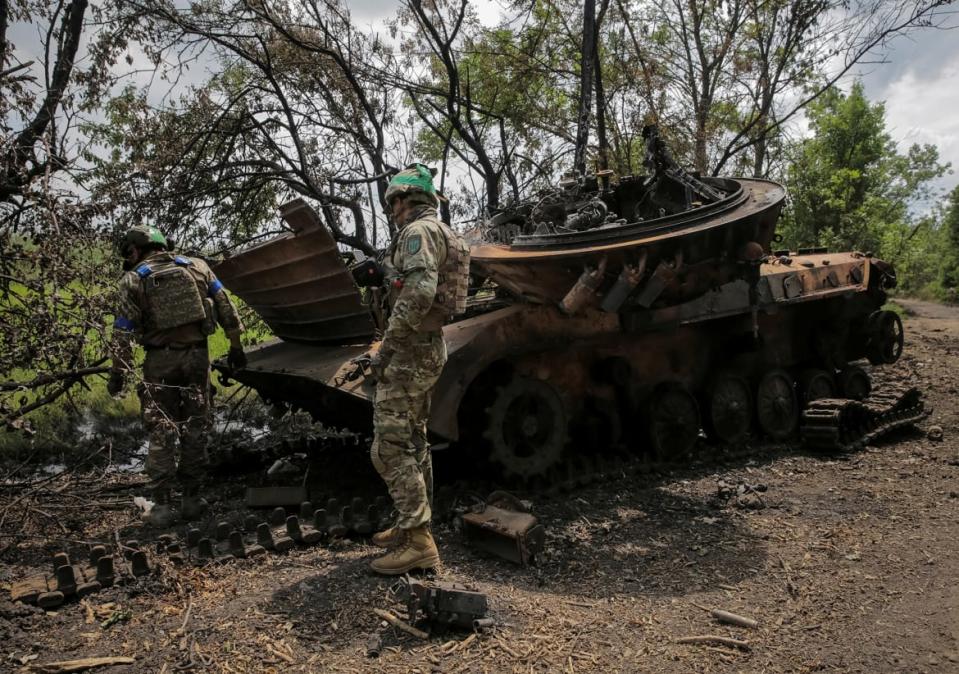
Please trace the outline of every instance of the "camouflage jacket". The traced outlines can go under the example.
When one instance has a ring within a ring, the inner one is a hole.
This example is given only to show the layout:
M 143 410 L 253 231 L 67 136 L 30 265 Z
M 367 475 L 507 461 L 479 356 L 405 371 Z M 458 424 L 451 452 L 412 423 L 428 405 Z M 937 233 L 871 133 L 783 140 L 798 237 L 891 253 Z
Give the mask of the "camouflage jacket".
M 204 326 L 203 320 L 164 330 L 149 329 L 148 308 L 143 290 L 143 280 L 136 270 L 130 270 L 122 275 L 115 300 L 115 317 L 111 352 L 115 369 L 130 369 L 132 361 L 132 339 L 148 347 L 159 346 L 178 346 L 204 342 L 214 326 Z M 223 287 L 208 265 L 199 258 L 180 258 L 186 260 L 191 275 L 196 282 L 200 293 L 211 300 L 213 305 L 213 318 L 225 331 L 228 337 L 237 339 L 244 328 L 236 310 Z M 140 264 L 146 265 L 172 262 L 176 256 L 167 252 L 154 252 L 142 260 Z
M 412 212 L 410 222 L 397 234 L 387 252 L 388 276 L 399 282 L 399 290 L 393 294 L 395 298 L 383 340 L 384 348 L 397 350 L 417 332 L 433 331 L 441 329 L 441 320 L 439 325 L 425 324 L 436 297 L 439 273 L 447 258 L 447 239 L 435 208 L 421 205 Z

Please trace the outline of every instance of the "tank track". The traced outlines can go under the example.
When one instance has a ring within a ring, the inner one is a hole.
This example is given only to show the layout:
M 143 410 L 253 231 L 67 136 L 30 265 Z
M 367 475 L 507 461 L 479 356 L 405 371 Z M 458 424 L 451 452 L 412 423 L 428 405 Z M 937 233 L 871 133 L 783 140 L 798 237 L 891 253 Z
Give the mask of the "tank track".
M 805 447 L 823 451 L 854 451 L 897 429 L 914 423 L 927 416 L 920 391 L 917 387 L 895 386 L 885 388 L 862 401 L 846 399 L 821 399 L 811 402 L 803 412 L 800 427 L 800 434 Z

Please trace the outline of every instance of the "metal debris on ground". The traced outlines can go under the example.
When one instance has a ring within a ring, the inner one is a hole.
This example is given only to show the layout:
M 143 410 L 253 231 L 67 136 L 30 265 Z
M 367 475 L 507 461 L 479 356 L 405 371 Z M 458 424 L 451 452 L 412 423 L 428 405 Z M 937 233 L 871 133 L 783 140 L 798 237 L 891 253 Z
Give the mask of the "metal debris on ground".
M 492 625 L 492 621 L 487 617 L 488 609 L 488 599 L 486 595 L 455 583 L 440 582 L 426 583 L 407 577 L 400 580 L 391 590 L 395 597 L 406 604 L 409 624 L 415 624 L 420 617 L 435 627 L 455 627 L 470 629 Z
M 735 484 L 729 483 L 720 479 L 717 484 L 717 498 L 728 503 L 732 501 L 737 508 L 757 510 L 767 507 L 764 495 L 768 489 L 767 485 L 759 483 L 751 484 L 743 482 Z
M 530 513 L 530 505 L 505 492 L 493 492 L 485 504 L 470 512 L 465 513 L 462 517 L 463 530 L 468 543 L 473 547 L 493 554 L 507 560 L 526 566 L 535 561 L 535 556 L 544 549 L 545 537 L 545 530 L 538 522 L 537 518 Z
M 130 564 L 117 563 L 113 555 L 108 555 L 106 545 L 96 545 L 91 548 L 87 564 L 73 564 L 65 552 L 56 553 L 53 558 L 53 575 L 42 574 L 13 583 L 10 588 L 10 600 L 39 606 L 45 609 L 52 609 L 75 597 L 80 599 L 112 585 L 132 582 L 135 578 L 148 574 L 151 570 L 145 552 L 134 547 L 136 541 L 128 541 L 124 548 L 124 556 Z
M 389 527 L 389 513 L 381 501 L 368 504 L 361 498 L 352 498 L 350 505 L 340 507 L 336 499 L 327 500 L 327 509 L 314 510 L 310 501 L 299 502 L 299 515 L 288 515 L 284 507 L 277 507 L 269 514 L 269 521 L 263 521 L 261 517 L 250 515 L 238 526 L 222 520 L 205 531 L 192 526 L 181 541 L 174 532 L 163 533 L 149 546 L 151 554 L 162 555 L 177 565 L 189 564 L 203 566 L 213 563 L 222 564 L 241 559 L 255 558 L 268 552 L 283 553 L 298 546 L 312 546 L 351 534 L 363 535 Z M 152 571 L 154 564 L 136 539 L 118 545 L 118 555 L 108 554 L 108 545 L 94 545 L 90 550 L 88 563 L 80 565 L 72 563 L 64 551 L 53 556 L 53 574 L 41 574 L 13 583 L 10 588 L 10 600 L 52 609 L 75 597 L 80 599 L 115 584 L 128 584 Z
M 854 451 L 897 429 L 914 424 L 928 415 L 929 411 L 925 410 L 921 392 L 918 388 L 900 385 L 885 387 L 882 392 L 872 394 L 862 400 L 826 398 L 812 401 L 803 412 L 800 430 L 804 444 L 812 449 L 832 451 Z

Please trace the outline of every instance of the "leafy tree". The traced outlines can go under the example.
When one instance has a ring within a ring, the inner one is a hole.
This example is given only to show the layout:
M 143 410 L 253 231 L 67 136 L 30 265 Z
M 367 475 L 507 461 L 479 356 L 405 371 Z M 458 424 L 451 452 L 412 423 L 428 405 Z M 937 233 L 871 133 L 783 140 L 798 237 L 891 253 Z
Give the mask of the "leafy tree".
M 93 4 L 85 0 L 1 0 L 0 5 L 0 376 L 0 429 L 30 429 L 24 415 L 68 394 L 83 374 L 97 371 L 103 359 L 94 345 L 96 332 L 102 331 L 105 302 L 105 242 L 98 225 L 101 212 L 82 197 L 86 173 L 80 150 L 85 140 L 79 132 L 79 119 L 95 109 L 126 71 L 113 69 L 132 41 L 153 42 L 150 23 L 127 11 L 122 2 L 107 0 Z M 40 44 L 17 44 L 26 27 L 40 36 Z
M 871 103 L 865 98 L 861 84 L 856 82 L 848 95 L 833 87 L 808 109 L 812 135 L 796 145 L 786 180 L 792 202 L 780 229 L 789 245 L 795 247 L 822 245 L 832 248 L 874 251 L 895 262 L 904 255 L 915 235 L 913 231 L 917 226 L 911 211 L 935 195 L 934 181 L 949 171 L 949 166 L 940 164 L 937 148 L 930 145 L 913 145 L 902 155 L 885 129 L 885 109 L 883 103 Z
M 947 298 L 953 301 L 958 300 L 959 288 L 959 186 L 957 186 L 948 195 L 941 225 L 946 245 L 941 277 L 941 284 Z

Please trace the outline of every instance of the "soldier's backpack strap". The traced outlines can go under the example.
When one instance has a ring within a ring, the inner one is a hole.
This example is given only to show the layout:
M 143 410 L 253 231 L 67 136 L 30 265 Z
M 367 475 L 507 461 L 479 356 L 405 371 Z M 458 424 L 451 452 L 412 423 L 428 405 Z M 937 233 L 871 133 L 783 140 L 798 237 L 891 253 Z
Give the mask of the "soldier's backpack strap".
M 149 265 L 143 264 L 135 268 L 135 273 L 142 279 L 147 277 L 152 274 L 153 270 Z

